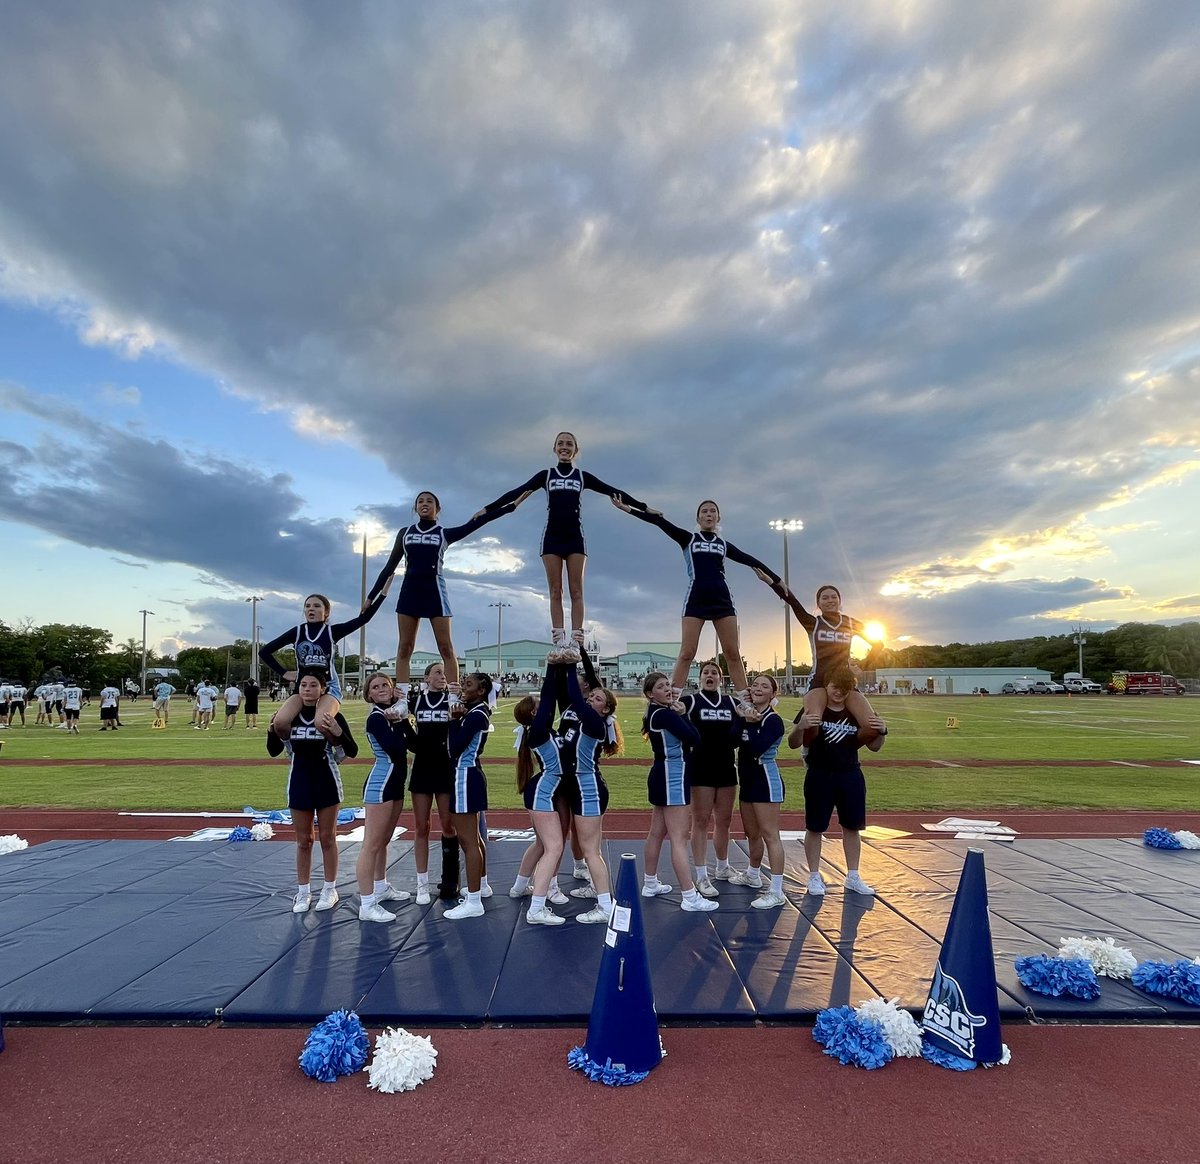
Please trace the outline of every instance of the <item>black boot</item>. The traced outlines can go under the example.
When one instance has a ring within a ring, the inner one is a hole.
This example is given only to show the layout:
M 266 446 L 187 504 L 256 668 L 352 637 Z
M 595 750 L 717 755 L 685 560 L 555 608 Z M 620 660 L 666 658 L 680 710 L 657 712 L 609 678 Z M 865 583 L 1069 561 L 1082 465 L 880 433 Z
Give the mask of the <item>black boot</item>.
M 457 900 L 460 894 L 460 848 L 457 838 L 442 837 L 441 841 L 442 847 L 442 874 L 438 889 L 438 895 L 441 900 Z

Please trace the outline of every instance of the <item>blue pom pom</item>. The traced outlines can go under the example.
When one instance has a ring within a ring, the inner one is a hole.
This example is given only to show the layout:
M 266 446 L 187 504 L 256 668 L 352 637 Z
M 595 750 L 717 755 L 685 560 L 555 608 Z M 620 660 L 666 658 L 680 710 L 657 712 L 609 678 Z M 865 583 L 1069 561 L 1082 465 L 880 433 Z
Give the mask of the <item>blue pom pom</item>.
M 888 1042 L 881 1023 L 873 1019 L 863 1019 L 852 1007 L 844 1006 L 820 1011 L 813 1028 L 813 1038 L 824 1047 L 824 1053 L 836 1058 L 844 1065 L 854 1065 L 871 1071 L 886 1065 L 894 1056 L 894 1050 Z
M 1081 958 L 1059 958 L 1046 955 L 1034 955 L 1017 959 L 1014 966 L 1020 981 L 1026 988 L 1043 995 L 1054 997 L 1066 995 L 1086 1000 L 1096 999 L 1101 991 L 1091 962 Z
M 922 1044 L 922 1057 L 928 1061 L 944 1068 L 959 1071 L 967 1071 L 975 1069 L 977 1064 L 974 1060 L 946 1052 L 927 1042 Z
M 230 833 L 228 839 L 231 842 L 253 841 L 253 835 L 251 829 L 243 825 L 234 828 Z
M 583 1072 L 590 1080 L 610 1086 L 629 1086 L 645 1080 L 649 1076 L 649 1071 L 639 1072 L 613 1066 L 610 1061 L 604 1065 L 592 1060 L 583 1047 L 575 1047 L 567 1055 L 569 1067 Z
M 1143 838 L 1144 844 L 1150 847 L 1167 850 L 1177 850 L 1183 847 L 1172 831 L 1162 827 L 1152 827 L 1145 830 Z
M 1192 1006 L 1200 1006 L 1200 966 L 1184 958 L 1173 963 L 1149 960 L 1138 965 L 1133 972 L 1131 979 L 1134 986 L 1149 993 L 1175 998 Z
M 306 1074 L 320 1082 L 333 1082 L 337 1077 L 359 1071 L 365 1066 L 369 1051 L 369 1037 L 356 1013 L 339 1010 L 331 1014 L 311 1030 L 298 1061 Z

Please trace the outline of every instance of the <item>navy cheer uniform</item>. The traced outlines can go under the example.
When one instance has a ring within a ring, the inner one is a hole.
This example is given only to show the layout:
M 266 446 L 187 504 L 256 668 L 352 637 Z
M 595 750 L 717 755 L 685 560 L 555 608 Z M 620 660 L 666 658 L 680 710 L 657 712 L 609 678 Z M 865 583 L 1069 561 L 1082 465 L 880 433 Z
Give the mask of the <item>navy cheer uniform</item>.
M 687 767 L 688 752 L 699 744 L 699 735 L 691 723 L 668 706 L 656 704 L 648 710 L 644 723 L 651 743 L 654 760 L 648 776 L 648 798 L 651 805 L 658 807 L 685 806 L 690 803 L 690 786 Z
M 364 782 L 363 805 L 402 800 L 407 772 L 407 744 L 405 732 L 400 723 L 393 723 L 379 706 L 374 706 L 368 716 L 365 729 L 368 743 L 374 756 L 374 763 Z
M 774 709 L 768 709 L 757 724 L 744 720 L 738 750 L 739 797 L 741 801 L 779 804 L 783 802 L 786 791 L 777 760 L 778 749 L 784 734 L 784 721 Z
M 490 511 L 486 511 L 459 526 L 446 528 L 436 521 L 422 520 L 400 529 L 387 562 L 370 591 L 369 599 L 373 600 L 382 590 L 403 559 L 406 564 L 396 608 L 397 613 L 418 619 L 452 617 L 442 570 L 446 547 L 463 539 L 490 522 L 515 511 L 516 505 L 509 503 Z
M 334 664 L 335 644 L 367 623 L 379 609 L 382 599 L 381 593 L 365 609 L 347 622 L 334 624 L 304 622 L 285 632 L 261 647 L 259 657 L 270 669 L 282 678 L 286 672 L 275 657 L 274 652 L 289 646 L 294 647 L 298 672 L 306 668 L 321 669 L 328 677 L 328 694 L 339 700 L 342 696 L 339 679 Z
M 806 829 L 820 833 L 827 830 L 835 807 L 842 829 L 859 830 L 866 825 L 866 784 L 857 754 L 861 745 L 858 723 L 848 710 L 833 711 L 827 708 L 815 737 L 809 747 L 804 785 Z
M 536 472 L 528 481 L 505 493 L 484 508 L 485 514 L 509 504 L 526 491 L 544 488 L 547 495 L 547 519 L 542 538 L 540 554 L 564 557 L 587 553 L 581 519 L 582 492 L 590 490 L 612 497 L 620 496 L 636 511 L 645 509 L 645 504 L 568 462 L 559 462 L 555 467 Z
M 784 595 L 781 585 L 773 587 L 788 604 L 809 636 L 813 662 L 813 671 L 809 680 L 809 689 L 823 688 L 829 673 L 839 664 L 849 665 L 852 639 L 856 636 L 866 639 L 865 624 L 847 615 L 840 614 L 836 622 L 831 622 L 822 615 L 814 615 L 805 609 L 794 595 Z
M 571 812 L 578 817 L 601 817 L 608 809 L 609 792 L 599 767 L 604 745 L 610 741 L 611 717 L 603 716 L 588 704 L 582 692 L 574 666 L 567 666 L 566 679 L 570 702 L 571 721 L 564 716 L 568 729 L 560 750 L 572 753 L 574 780 L 567 782 L 566 793 Z
M 689 760 L 688 775 L 691 784 L 714 788 L 733 787 L 738 783 L 735 750 L 741 734 L 741 719 L 736 714 L 734 701 L 729 695 L 721 693 L 713 694 L 703 690 L 682 696 L 688 719 L 697 730 L 700 742 Z
M 454 766 L 446 743 L 450 721 L 449 710 L 449 693 L 444 690 L 439 692 L 421 691 L 410 704 L 412 722 L 404 721 L 404 729 L 409 751 L 413 756 L 409 784 L 410 793 L 435 796 L 439 794 L 451 794 L 454 789 Z
M 659 528 L 681 547 L 687 568 L 689 584 L 682 615 L 706 621 L 713 621 L 737 615 L 724 571 L 725 558 L 750 567 L 760 569 L 775 582 L 781 581 L 771 568 L 738 548 L 715 532 L 687 531 L 675 525 L 660 515 L 634 511 L 634 516 Z
M 536 713 L 532 724 L 525 728 L 527 742 L 540 767 L 540 772 L 531 778 L 523 790 L 523 797 L 526 808 L 532 812 L 555 812 L 554 801 L 562 776 L 559 743 L 553 731 L 553 721 L 556 705 L 554 690 L 557 678 L 554 672 L 557 665 L 547 666 Z
M 450 722 L 447 740 L 450 754 L 455 763 L 453 811 L 457 814 L 471 814 L 485 811 L 488 807 L 486 776 L 481 765 L 482 754 L 490 726 L 490 710 L 485 702 L 473 705 L 461 718 Z
M 301 708 L 292 724 L 288 742 L 291 758 L 287 782 L 287 804 L 290 809 L 314 811 L 340 804 L 344 798 L 339 762 L 340 756 L 355 757 L 358 753 L 358 747 L 343 716 L 339 712 L 334 719 L 343 733 L 335 743 L 322 735 L 315 726 L 316 708 Z M 277 756 L 285 752 L 284 742 L 272 731 L 267 732 L 267 750 L 270 755 Z

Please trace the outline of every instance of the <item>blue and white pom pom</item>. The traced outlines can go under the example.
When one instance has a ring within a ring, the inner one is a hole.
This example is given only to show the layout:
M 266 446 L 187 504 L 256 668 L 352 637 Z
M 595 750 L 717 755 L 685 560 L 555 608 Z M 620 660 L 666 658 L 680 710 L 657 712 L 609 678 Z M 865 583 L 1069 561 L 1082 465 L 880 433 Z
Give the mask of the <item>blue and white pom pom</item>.
M 886 1000 L 876 998 L 859 1004 L 855 1009 L 858 1016 L 862 1019 L 879 1023 L 886 1039 L 896 1057 L 920 1058 L 922 1047 L 922 1029 L 909 1012 L 899 1008 L 897 998 Z
M 1085 1000 L 1091 1000 L 1099 997 L 1100 989 L 1092 964 L 1083 958 L 1056 957 L 1041 954 L 1017 958 L 1014 965 L 1019 980 L 1027 989 L 1046 996 L 1059 997 L 1066 995 Z
M 366 1062 L 369 1049 L 369 1037 L 356 1013 L 340 1010 L 332 1013 L 313 1028 L 299 1057 L 299 1064 L 307 1075 L 321 1082 L 333 1082 L 340 1076 L 354 1073 L 362 1069 Z
M 895 1053 L 885 1036 L 883 1025 L 877 1020 L 860 1016 L 853 1007 L 844 1006 L 822 1010 L 817 1016 L 812 1037 L 824 1048 L 824 1053 L 836 1058 L 844 1065 L 853 1065 L 869 1070 L 877 1069 L 890 1063 Z
M 5 854 L 20 851 L 28 848 L 28 841 L 15 834 L 0 836 L 0 854 Z
M 1194 961 L 1180 959 L 1173 963 L 1149 960 L 1138 964 L 1132 975 L 1132 985 L 1146 992 L 1173 998 L 1193 1006 L 1200 1006 L 1200 960 Z
M 388 1028 L 377 1037 L 372 1061 L 364 1069 L 368 1074 L 370 1088 L 389 1094 L 413 1090 L 423 1082 L 432 1078 L 438 1053 L 428 1037 L 415 1036 L 402 1028 Z
M 1080 936 L 1060 938 L 1060 947 L 1057 956 L 1064 959 L 1082 958 L 1091 964 L 1096 975 L 1120 980 L 1130 978 L 1138 962 L 1130 949 L 1116 945 L 1111 937 L 1104 938 Z
M 228 838 L 228 842 L 240 842 L 251 841 L 254 839 L 251 829 L 243 825 L 239 825 L 230 831 Z
M 1186 830 L 1179 830 L 1174 833 L 1175 839 L 1183 849 L 1192 850 L 1200 850 L 1200 836 L 1193 832 Z
M 1182 843 L 1171 830 L 1159 827 L 1152 827 L 1145 830 L 1143 837 L 1143 844 L 1149 847 L 1166 850 L 1178 850 L 1184 847 Z
M 274 835 L 274 831 L 271 825 L 265 821 L 260 821 L 252 826 L 250 830 L 253 840 L 258 841 L 263 841 L 270 840 Z

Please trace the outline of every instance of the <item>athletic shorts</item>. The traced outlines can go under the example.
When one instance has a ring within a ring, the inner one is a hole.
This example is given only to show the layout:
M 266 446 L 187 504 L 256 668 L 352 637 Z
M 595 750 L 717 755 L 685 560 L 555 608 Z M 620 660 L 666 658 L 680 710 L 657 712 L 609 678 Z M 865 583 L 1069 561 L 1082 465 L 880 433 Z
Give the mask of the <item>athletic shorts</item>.
M 374 770 L 370 771 L 364 783 L 362 798 L 364 806 L 403 800 L 406 776 L 405 765 L 393 766 L 389 775 L 386 770 L 377 774 Z
M 861 768 L 845 771 L 831 771 L 815 772 L 810 768 L 805 777 L 804 786 L 805 810 L 805 826 L 807 830 L 823 834 L 828 828 L 835 808 L 843 830 L 860 830 L 866 826 L 866 783 Z
M 118 709 L 115 707 L 100 708 L 100 719 L 103 721 L 115 721 L 117 718 Z
M 739 781 L 739 798 L 743 803 L 756 803 L 782 804 L 786 794 L 786 788 L 777 764 L 762 765 L 756 761 L 750 766 L 744 766 Z
M 458 814 L 467 814 L 483 812 L 488 808 L 486 773 L 478 766 L 474 766 L 457 768 L 454 774 L 453 811 Z
M 441 794 L 453 795 L 455 785 L 455 769 L 447 753 L 436 757 L 419 754 L 413 757 L 408 783 L 410 794 L 420 794 L 434 796 Z
M 419 577 L 406 575 L 397 602 L 396 610 L 397 614 L 419 619 L 428 619 L 452 616 L 444 578 L 440 575 Z
M 726 617 L 736 617 L 736 610 L 730 593 L 727 587 L 701 590 L 689 589 L 682 612 L 683 617 L 690 617 L 713 622 Z
M 167 698 L 159 699 L 154 702 L 154 709 L 156 713 L 166 712 L 169 708 L 170 700 L 168 696 Z
M 10 713 L 10 704 L 6 702 L 4 703 L 0 703 L 0 718 L 7 717 Z
M 231 705 L 226 703 L 225 708 L 226 717 L 235 717 L 237 714 L 239 705 L 235 704 Z
M 54 710 L 61 714 L 63 710 L 63 702 L 60 700 L 56 700 L 53 704 Z
M 10 713 L 13 714 L 19 712 L 23 713 L 26 706 L 25 700 L 14 700 L 10 705 Z
M 650 770 L 647 780 L 649 801 L 652 806 L 663 807 L 686 806 L 690 804 L 690 785 L 686 765 L 673 764 L 669 775 L 666 764 L 656 763 Z
M 77 721 L 80 716 L 80 709 L 76 708 L 66 708 L 64 713 L 67 721 Z
M 244 714 L 248 716 L 255 715 L 259 713 L 257 696 L 247 696 L 244 703 Z

